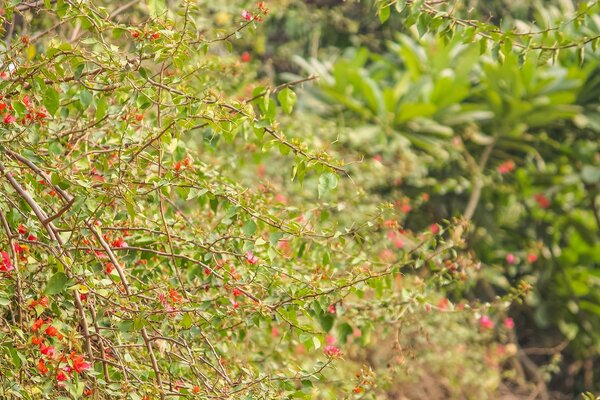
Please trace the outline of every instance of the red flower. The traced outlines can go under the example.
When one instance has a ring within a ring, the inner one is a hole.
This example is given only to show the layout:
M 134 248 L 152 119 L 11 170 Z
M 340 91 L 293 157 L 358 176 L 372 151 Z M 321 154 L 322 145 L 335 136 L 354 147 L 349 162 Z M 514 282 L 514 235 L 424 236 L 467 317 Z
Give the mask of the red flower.
M 247 21 L 251 21 L 253 18 L 252 14 L 246 10 L 243 10 L 241 14 L 242 18 Z
M 32 241 L 37 241 L 37 237 L 33 234 L 29 234 L 29 237 L 28 235 L 27 240 Z
M 6 114 L 3 120 L 5 124 L 10 124 L 15 122 L 16 121 L 16 117 L 12 115 L 8 114 Z
M 439 225 L 437 224 L 431 224 L 429 228 L 432 234 L 436 235 L 439 231 Z
M 32 107 L 31 106 L 31 100 L 29 96 L 27 95 L 25 95 L 22 102 L 28 108 Z
M 53 346 L 47 346 L 43 344 L 41 344 L 40 347 L 40 352 L 44 355 L 50 358 L 53 358 L 55 355 L 55 347 Z
M 498 172 L 501 174 L 506 174 L 511 172 L 514 170 L 515 166 L 514 162 L 512 160 L 508 160 L 499 165 L 498 168 Z
M 115 268 L 114 264 L 110 262 L 107 262 L 105 265 L 105 272 L 110 275 Z
M 70 358 L 72 359 L 73 363 L 73 369 L 78 373 L 80 373 L 90 368 L 91 364 L 85 361 L 85 359 L 80 355 L 74 355 L 74 353 L 71 353 Z
M 550 206 L 550 201 L 544 194 L 540 193 L 533 195 L 535 201 L 536 201 L 541 208 L 546 209 Z
M 18 228 L 18 232 L 22 235 L 25 235 L 27 233 L 26 228 L 23 224 L 20 224 Z
M 259 259 L 250 251 L 247 251 L 246 254 L 246 260 L 248 263 L 253 265 L 258 263 Z
M 91 396 L 93 393 L 93 389 L 91 388 L 89 388 L 85 390 L 84 393 L 85 396 Z
M 46 328 L 45 333 L 49 336 L 53 336 L 51 337 L 57 336 L 58 332 L 57 328 L 55 328 L 55 327 L 51 325 Z
M 66 375 L 64 371 L 60 371 L 60 369 L 57 373 L 56 377 L 57 381 L 64 381 L 68 380 L 68 376 Z
M 240 289 L 236 288 L 234 288 L 232 292 L 232 293 L 234 297 L 238 297 L 238 296 L 242 295 L 242 291 Z
M 32 324 L 31 330 L 34 332 L 40 329 L 41 327 L 45 322 L 43 319 L 39 318 Z
M 7 107 L 7 104 L 3 102 L 0 102 L 0 112 L 4 111 Z
M 1 251 L 0 253 L 1 257 L 0 264 L 0 271 L 6 272 L 10 271 L 14 269 L 14 267 L 11 263 L 10 257 L 8 253 L 5 251 Z
M 506 318 L 503 323 L 505 327 L 505 328 L 509 329 L 513 329 L 514 327 L 514 320 L 511 318 Z
M 330 306 L 329 304 L 328 311 L 329 313 L 334 314 L 336 313 L 336 308 L 335 304 L 331 304 Z
M 112 242 L 112 245 L 113 247 L 122 248 L 128 247 L 128 244 L 124 241 L 125 240 L 121 237 Z
M 162 35 L 158 32 L 156 32 L 151 35 L 151 40 L 156 40 L 160 38 L 161 36 Z
M 195 385 L 192 390 L 193 393 L 195 394 L 199 394 L 201 391 L 199 386 Z
M 183 297 L 174 289 L 172 288 L 170 289 L 169 290 L 169 295 L 173 303 L 177 303 L 181 301 Z
M 537 261 L 538 257 L 537 255 L 532 253 L 528 255 L 528 261 L 531 263 L 535 263 Z
M 37 367 L 38 371 L 42 374 L 46 374 L 48 372 L 48 368 L 47 368 L 43 359 L 39 359 Z
M 38 302 L 38 304 L 44 306 L 42 307 L 47 307 L 49 303 L 49 299 L 45 296 L 43 296 Z
M 483 315 L 485 316 L 480 317 L 479 322 L 480 326 L 484 329 L 493 329 L 494 327 L 494 323 L 487 315 Z
M 140 32 L 136 30 L 137 31 L 132 31 L 131 34 L 132 37 L 136 39 L 140 37 Z
M 31 340 L 32 344 L 36 345 L 40 345 L 43 341 L 43 337 L 41 337 L 33 336 Z
M 249 52 L 246 51 L 242 53 L 241 57 L 241 61 L 246 63 L 251 61 L 251 54 L 250 56 Z
M 328 345 L 324 347 L 324 352 L 328 357 L 337 358 L 338 358 L 342 356 L 342 352 L 341 351 L 337 346 L 332 345 Z

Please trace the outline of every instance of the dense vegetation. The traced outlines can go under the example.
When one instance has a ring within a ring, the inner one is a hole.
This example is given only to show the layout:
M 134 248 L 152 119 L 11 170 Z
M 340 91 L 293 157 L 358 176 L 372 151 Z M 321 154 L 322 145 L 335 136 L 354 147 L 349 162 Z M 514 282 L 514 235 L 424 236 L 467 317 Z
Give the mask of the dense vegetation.
M 324 398 L 400 399 L 591 398 L 600 391 L 600 70 L 600 1 L 335 1 L 99 1 L 4 1 L 0 70 L 0 394 L 1 398 L 203 398 Z

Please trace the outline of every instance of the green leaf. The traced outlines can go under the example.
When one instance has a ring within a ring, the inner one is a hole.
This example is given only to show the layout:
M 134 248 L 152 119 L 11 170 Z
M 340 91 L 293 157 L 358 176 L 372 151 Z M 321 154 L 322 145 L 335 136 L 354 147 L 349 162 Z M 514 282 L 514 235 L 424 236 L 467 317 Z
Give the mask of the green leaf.
M 68 277 L 62 272 L 58 272 L 52 276 L 49 280 L 45 290 L 45 294 L 52 295 L 57 294 L 63 291 L 68 281 Z
M 289 115 L 292 111 L 297 99 L 297 94 L 287 87 L 281 91 L 276 95 L 284 112 Z
M 320 198 L 326 193 L 336 188 L 338 183 L 338 178 L 336 174 L 330 172 L 322 174 L 319 178 L 318 189 L 318 197 Z
M 242 230 L 247 237 L 250 237 L 256 232 L 257 228 L 256 224 L 253 221 L 249 220 L 243 225 Z
M 85 90 L 81 90 L 79 98 L 84 110 L 88 108 L 91 103 L 93 98 L 92 94 L 89 91 Z
M 386 6 L 379 9 L 379 17 L 380 21 L 382 24 L 386 22 L 389 18 L 391 13 L 390 7 L 388 6 Z
M 58 92 L 52 87 L 48 87 L 45 92 L 44 96 L 43 103 L 47 110 L 51 115 L 55 115 L 60 105 L 60 101 Z

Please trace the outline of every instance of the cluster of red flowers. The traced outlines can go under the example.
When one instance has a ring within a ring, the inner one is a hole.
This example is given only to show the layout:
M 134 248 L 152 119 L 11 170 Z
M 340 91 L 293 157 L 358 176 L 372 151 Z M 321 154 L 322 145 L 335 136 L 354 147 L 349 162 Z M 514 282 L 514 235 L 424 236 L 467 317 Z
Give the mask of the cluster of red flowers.
M 183 168 L 189 168 L 191 165 L 191 160 L 189 157 L 185 157 L 183 160 L 175 162 L 173 166 L 173 169 L 178 172 Z
M 26 125 L 36 122 L 45 123 L 44 121 L 48 116 L 47 110 L 43 107 L 36 108 L 32 102 L 30 96 L 26 95 L 22 98 L 22 102 L 25 106 L 27 110 L 27 114 L 20 120 L 21 124 Z M 17 121 L 16 116 L 12 115 L 13 107 L 11 104 L 1 100 L 0 105 L 0 113 L 7 111 L 6 112 L 3 118 L 3 122 L 6 124 L 12 124 Z
M 68 357 L 63 353 L 58 354 L 55 346 L 47 344 L 43 335 L 39 336 L 34 334 L 30 342 L 38 347 L 42 356 L 38 361 L 37 366 L 38 371 L 43 375 L 49 372 L 48 363 L 56 363 L 56 380 L 60 382 L 65 381 L 70 379 L 70 374 L 74 371 L 79 374 L 90 368 L 91 364 L 86 361 L 83 356 L 79 355 L 73 350 Z M 65 338 L 56 327 L 51 324 L 51 319 L 38 318 L 31 326 L 31 332 L 38 332 L 45 324 L 47 326 L 43 333 L 49 338 L 54 338 L 60 342 Z M 48 298 L 45 296 L 38 300 L 34 300 L 30 305 L 30 307 L 38 305 L 48 306 Z
M 146 39 L 150 41 L 154 41 L 159 39 L 161 37 L 161 33 L 156 31 L 152 32 L 145 32 L 137 30 L 133 30 L 130 35 L 135 39 L 139 41 Z
M 27 114 L 21 120 L 21 124 L 26 125 L 30 124 L 34 122 L 39 122 L 44 125 L 44 119 L 48 118 L 48 114 L 46 109 L 42 107 L 38 108 L 35 108 L 29 96 L 25 95 L 22 101 L 25 106 L 27 110 Z
M 263 18 L 261 17 L 268 15 L 270 10 L 265 6 L 265 2 L 261 1 L 262 2 L 258 2 L 257 7 L 258 11 L 256 15 L 254 15 L 248 11 L 247 10 L 243 10 L 241 14 L 242 18 L 246 21 L 251 21 L 262 22 Z

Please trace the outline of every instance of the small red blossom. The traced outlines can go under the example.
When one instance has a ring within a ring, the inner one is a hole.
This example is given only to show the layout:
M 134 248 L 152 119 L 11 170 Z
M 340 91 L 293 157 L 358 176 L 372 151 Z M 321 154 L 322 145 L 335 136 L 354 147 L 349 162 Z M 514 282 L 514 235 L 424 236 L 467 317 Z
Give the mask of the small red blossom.
M 242 291 L 240 289 L 236 288 L 234 288 L 232 292 L 232 293 L 234 297 L 238 297 L 238 296 L 242 295 Z
M 27 232 L 26 227 L 22 224 L 20 224 L 18 228 L 18 232 L 22 235 L 25 235 Z
M 511 172 L 515 169 L 515 165 L 513 161 L 511 160 L 507 160 L 498 166 L 498 172 L 503 175 Z
M 107 274 L 111 274 L 115 268 L 114 264 L 110 262 L 107 262 L 105 265 L 105 271 Z
M 533 195 L 534 200 L 538 203 L 538 204 L 541 208 L 546 209 L 550 206 L 550 201 L 544 194 L 540 193 Z
M 29 234 L 27 238 L 28 241 L 37 241 L 37 237 L 33 234 Z
M 56 377 L 57 381 L 63 382 L 61 381 L 66 381 L 68 380 L 68 376 L 67 375 L 64 371 L 60 370 L 57 373 Z
M 83 293 L 82 292 L 79 296 L 80 300 L 83 302 L 85 302 L 87 299 L 87 295 Z
M 240 58 L 242 62 L 246 63 L 251 61 L 251 56 L 249 52 L 245 51 L 246 52 L 243 52 Z
M 40 352 L 44 355 L 50 358 L 53 358 L 55 355 L 55 347 L 53 346 L 47 346 L 43 344 L 41 344 L 40 347 Z
M 201 391 L 200 387 L 197 385 L 195 385 L 192 390 L 192 393 L 195 394 L 199 394 Z
M 429 228 L 430 232 L 435 235 L 436 234 L 439 232 L 439 225 L 437 224 L 431 224 Z
M 31 343 L 35 345 L 40 345 L 43 341 L 43 337 L 33 336 L 31 340 Z
M 140 37 L 141 33 L 138 31 L 136 30 L 131 32 L 131 36 L 135 39 L 138 39 Z
M 41 327 L 45 322 L 42 318 L 38 318 L 32 325 L 31 330 L 32 331 L 34 332 L 40 329 Z
M 251 21 L 253 18 L 252 14 L 246 10 L 243 10 L 241 14 L 242 18 L 247 21 Z
M 336 312 L 336 308 L 335 304 L 330 304 L 328 308 L 328 312 L 331 314 L 335 314 Z
M 479 322 L 480 326 L 484 329 L 493 329 L 494 327 L 494 322 L 486 315 L 480 317 Z
M 15 122 L 16 121 L 16 117 L 10 114 L 6 114 L 3 120 L 5 124 L 11 124 Z
M 183 297 L 182 296 L 182 295 L 178 293 L 175 289 L 171 288 L 169 290 L 169 297 L 170 297 L 172 302 L 175 303 L 177 303 L 181 301 Z
M 358 386 L 353 389 L 353 393 L 354 393 L 358 394 L 363 392 L 365 390 L 362 387 Z
M 253 265 L 258 263 L 259 259 L 250 251 L 247 251 L 246 254 L 246 260 L 248 263 Z
M 48 372 L 48 368 L 47 368 L 43 359 L 39 359 L 37 366 L 38 371 L 42 374 L 46 374 Z
M 516 258 L 514 254 L 510 253 L 508 253 L 505 258 L 506 258 L 506 262 L 510 265 L 514 265 L 516 262 Z
M 70 357 L 73 363 L 73 369 L 78 373 L 80 373 L 90 368 L 91 364 L 85 361 L 85 359 L 80 355 L 74 355 L 74 353 L 71 353 Z
M 527 256 L 529 263 L 534 263 L 538 260 L 538 256 L 537 255 L 532 253 Z
M 514 320 L 511 318 L 509 317 L 504 319 L 503 324 L 505 328 L 509 329 L 509 330 L 514 328 Z
M 113 247 L 119 248 L 123 248 L 128 247 L 128 245 L 122 237 L 119 238 L 115 240 L 111 243 Z
M 51 325 L 46 328 L 45 333 L 49 336 L 57 336 L 58 334 L 58 329 Z
M 10 271 L 14 269 L 14 267 L 11 262 L 9 254 L 5 251 L 1 251 L 0 253 L 1 257 L 0 264 L 0 271 L 5 272 L 6 272 Z
M 91 388 L 89 388 L 85 390 L 84 393 L 85 396 L 91 396 L 93 393 L 93 389 Z
M 326 345 L 324 349 L 324 354 L 329 357 L 334 358 L 339 358 L 343 355 L 342 354 L 341 350 L 336 346 L 332 345 Z

